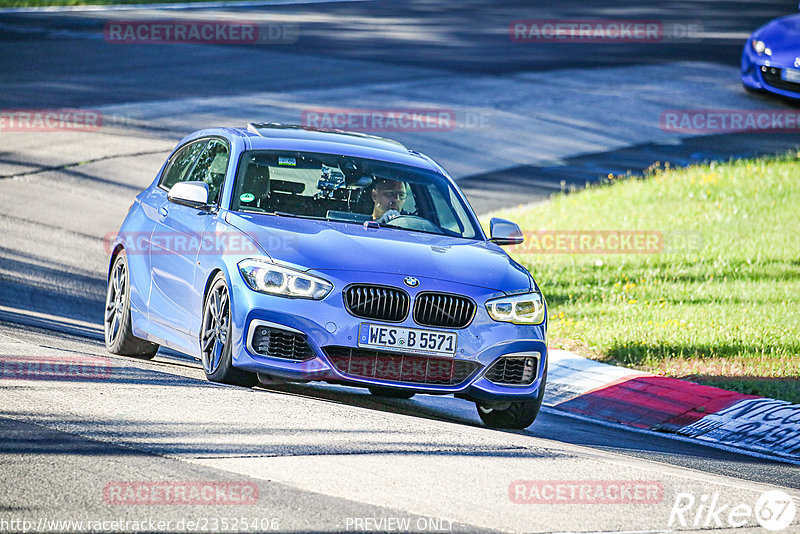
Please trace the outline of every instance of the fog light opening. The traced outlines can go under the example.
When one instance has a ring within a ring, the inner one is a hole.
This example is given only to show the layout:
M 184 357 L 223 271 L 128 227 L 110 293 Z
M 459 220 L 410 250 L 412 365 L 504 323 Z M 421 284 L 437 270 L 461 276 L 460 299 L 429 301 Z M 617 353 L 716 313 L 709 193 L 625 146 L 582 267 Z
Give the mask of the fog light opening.
M 525 383 L 532 382 L 536 375 L 536 368 L 537 360 L 534 358 L 526 358 L 524 364 L 522 379 L 522 382 Z

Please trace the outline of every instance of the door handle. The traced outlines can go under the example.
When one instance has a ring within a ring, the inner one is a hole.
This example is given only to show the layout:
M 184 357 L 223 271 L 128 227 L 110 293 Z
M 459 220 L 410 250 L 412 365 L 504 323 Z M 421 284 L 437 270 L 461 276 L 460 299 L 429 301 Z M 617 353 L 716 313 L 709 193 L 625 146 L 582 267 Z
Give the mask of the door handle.
M 158 209 L 158 213 L 163 217 L 167 217 L 168 215 L 168 210 L 166 206 L 163 206 Z

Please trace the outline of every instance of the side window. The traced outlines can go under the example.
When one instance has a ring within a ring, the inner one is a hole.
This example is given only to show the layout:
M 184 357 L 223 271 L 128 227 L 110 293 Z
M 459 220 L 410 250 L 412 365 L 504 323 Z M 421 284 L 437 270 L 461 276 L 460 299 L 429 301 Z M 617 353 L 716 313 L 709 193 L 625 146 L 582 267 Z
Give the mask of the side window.
M 429 187 L 432 201 L 436 207 L 436 211 L 439 218 L 439 225 L 443 228 L 468 238 L 476 237 L 474 232 L 470 227 L 464 228 L 461 222 L 469 219 L 467 215 L 451 188 L 447 187 L 446 192 L 449 198 L 445 198 L 440 190 L 433 187 Z
M 172 158 L 162 177 L 160 185 L 168 190 L 176 183 L 182 181 L 186 181 L 188 172 L 197 156 L 208 143 L 208 140 L 201 140 L 190 144 L 179 150 Z
M 209 192 L 209 203 L 213 204 L 217 202 L 223 184 L 227 169 L 229 157 L 228 149 L 225 143 L 216 139 L 208 142 L 208 144 L 196 160 L 194 166 L 188 174 L 186 181 L 202 181 L 208 184 Z
M 461 233 L 463 237 L 472 238 L 476 237 L 477 235 L 473 226 L 471 225 L 465 227 L 463 223 L 471 220 L 464 207 L 457 197 L 455 192 L 452 188 L 448 187 L 448 190 L 450 199 L 449 204 L 456 215 L 455 223 L 457 224 L 459 233 Z

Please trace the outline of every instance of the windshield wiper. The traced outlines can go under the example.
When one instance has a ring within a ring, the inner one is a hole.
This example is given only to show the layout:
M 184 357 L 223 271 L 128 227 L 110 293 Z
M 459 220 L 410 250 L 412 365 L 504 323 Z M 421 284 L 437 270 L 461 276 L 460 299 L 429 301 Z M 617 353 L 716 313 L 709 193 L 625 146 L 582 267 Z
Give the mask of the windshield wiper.
M 337 222 L 353 224 L 362 225 L 367 221 L 359 221 L 348 219 L 333 217 L 325 217 L 324 220 L 330 222 Z
M 325 218 L 320 217 L 305 215 L 301 215 L 288 212 L 278 211 L 274 211 L 272 212 L 265 212 L 265 214 L 270 215 L 284 217 L 300 218 L 309 219 L 315 219 L 322 220 Z

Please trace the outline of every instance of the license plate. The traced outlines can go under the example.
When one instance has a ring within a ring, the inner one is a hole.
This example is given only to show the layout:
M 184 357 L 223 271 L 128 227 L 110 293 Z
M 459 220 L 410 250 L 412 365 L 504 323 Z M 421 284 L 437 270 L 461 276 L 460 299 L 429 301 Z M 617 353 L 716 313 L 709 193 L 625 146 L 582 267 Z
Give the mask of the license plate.
M 800 70 L 788 68 L 784 68 L 781 72 L 781 78 L 785 81 L 789 82 L 800 83 Z
M 398 351 L 422 354 L 451 356 L 455 354 L 457 342 L 457 333 L 446 332 L 361 323 L 359 328 L 358 347 Z

